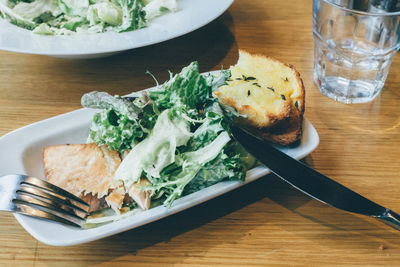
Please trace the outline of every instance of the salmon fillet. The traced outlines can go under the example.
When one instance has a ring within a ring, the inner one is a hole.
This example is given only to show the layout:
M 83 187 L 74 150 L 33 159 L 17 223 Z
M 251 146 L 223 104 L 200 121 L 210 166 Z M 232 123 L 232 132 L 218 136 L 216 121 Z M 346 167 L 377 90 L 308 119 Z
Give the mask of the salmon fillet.
M 126 192 L 125 193 L 125 188 L 122 186 L 113 190 L 105 199 L 106 203 L 117 213 L 120 213 L 120 210 L 124 201 Z
M 78 196 L 83 200 L 90 205 L 89 209 L 86 211 L 90 213 L 95 211 L 100 210 L 104 208 L 107 208 L 108 206 L 104 198 L 99 199 L 97 196 L 93 196 L 92 194 L 87 194 L 83 196 Z M 82 205 L 75 203 L 76 204 L 85 210 L 86 208 Z
M 96 144 L 93 143 L 89 144 L 80 144 L 58 145 L 50 146 L 43 149 L 43 158 L 45 174 L 47 181 L 64 189 L 82 198 L 90 204 L 89 212 L 95 211 L 103 208 L 110 207 L 118 214 L 123 204 L 135 201 L 143 209 L 148 209 L 150 206 L 150 196 L 151 192 L 142 191 L 142 187 L 150 183 L 145 179 L 141 179 L 141 186 L 134 184 L 127 191 L 121 181 L 114 180 L 115 172 L 121 163 L 121 159 L 117 151 L 111 151 L 105 146 L 99 146 Z
M 144 191 L 142 187 L 146 187 L 145 186 L 150 184 L 150 182 L 146 179 L 142 178 L 141 180 L 140 178 L 140 185 L 139 182 L 132 184 L 128 191 L 129 196 L 139 205 L 139 207 L 145 210 L 149 209 L 151 204 L 150 195 L 151 195 L 151 191 Z
M 125 195 L 124 188 L 120 189 L 121 183 L 113 179 L 116 170 L 121 162 L 118 152 L 109 150 L 104 146 L 100 147 L 93 143 L 89 144 L 81 144 L 59 145 L 50 146 L 43 149 L 43 155 L 45 174 L 47 181 L 60 187 L 80 197 L 88 195 L 94 196 L 94 198 L 89 196 L 90 201 L 93 205 L 92 211 L 96 207 L 100 208 L 102 205 L 99 204 L 100 200 L 115 189 L 120 188 L 112 196 L 122 195 L 122 200 Z M 120 202 L 109 201 L 116 206 L 120 206 Z

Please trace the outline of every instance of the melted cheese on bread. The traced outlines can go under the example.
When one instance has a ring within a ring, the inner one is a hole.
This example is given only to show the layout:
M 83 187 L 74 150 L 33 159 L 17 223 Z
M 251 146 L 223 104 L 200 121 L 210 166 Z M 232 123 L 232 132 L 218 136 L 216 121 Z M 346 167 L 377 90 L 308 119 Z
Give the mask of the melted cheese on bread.
M 297 140 L 301 133 L 301 124 L 304 111 L 304 101 L 305 93 L 303 84 L 299 74 L 293 67 L 272 58 L 258 55 L 252 55 L 243 51 L 239 51 L 239 59 L 236 65 L 230 67 L 231 77 L 227 80 L 227 84 L 218 88 L 214 93 L 218 97 L 221 104 L 227 105 L 233 107 L 241 114 L 247 115 L 247 119 L 240 120 L 240 124 L 264 133 L 268 132 L 267 138 L 284 145 L 291 143 Z
M 292 66 L 284 64 L 272 58 L 250 54 L 240 50 L 239 55 L 239 59 L 236 65 L 230 68 L 231 76 L 226 85 L 220 87 L 215 93 L 218 97 L 221 103 L 235 107 L 237 111 L 246 114 L 251 124 L 258 127 L 270 127 L 291 114 L 293 109 L 300 111 L 303 109 L 304 88 L 298 74 Z

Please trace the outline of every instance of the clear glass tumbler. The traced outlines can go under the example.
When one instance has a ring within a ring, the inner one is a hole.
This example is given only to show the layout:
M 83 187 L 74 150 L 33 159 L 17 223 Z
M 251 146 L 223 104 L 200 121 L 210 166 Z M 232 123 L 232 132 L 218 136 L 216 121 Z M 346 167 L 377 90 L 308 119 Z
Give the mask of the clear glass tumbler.
M 400 41 L 398 35 L 400 1 L 392 0 L 313 0 L 313 24 L 314 46 L 314 80 L 322 94 L 344 103 L 362 103 L 371 101 L 379 94 L 383 87 L 394 55 L 399 48 Z

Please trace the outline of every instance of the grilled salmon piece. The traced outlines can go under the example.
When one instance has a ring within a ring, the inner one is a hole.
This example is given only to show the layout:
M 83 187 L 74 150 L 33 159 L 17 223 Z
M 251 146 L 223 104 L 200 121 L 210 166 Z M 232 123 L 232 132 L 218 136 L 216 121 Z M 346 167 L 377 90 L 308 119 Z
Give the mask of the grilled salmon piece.
M 150 182 L 146 179 L 142 178 L 141 180 L 140 178 L 140 185 L 139 183 L 135 183 L 131 185 L 130 189 L 128 191 L 129 196 L 139 205 L 139 207 L 145 210 L 149 209 L 151 204 L 150 197 L 151 193 L 152 192 L 143 190 L 143 187 L 149 184 Z
M 104 207 L 104 198 L 111 193 L 110 197 L 106 200 L 110 206 L 116 210 L 123 204 L 117 199 L 117 195 L 122 195 L 122 201 L 125 195 L 125 191 L 120 182 L 113 179 L 116 170 L 121 162 L 118 152 L 109 150 L 105 145 L 100 147 L 96 144 L 93 143 L 89 144 L 81 144 L 59 145 L 50 146 L 43 149 L 43 155 L 45 175 L 48 182 L 52 183 L 74 194 L 79 197 L 87 198 L 91 204 L 91 211 L 97 210 Z
M 117 213 L 120 213 L 120 210 L 124 201 L 126 192 L 124 186 L 120 186 L 112 191 L 105 199 L 106 203 Z
M 80 196 L 82 200 L 83 200 L 89 204 L 90 206 L 88 211 L 89 213 L 106 208 L 108 207 L 108 206 L 104 198 L 99 199 L 96 195 L 92 195 L 91 193 L 89 194 L 88 194 Z M 80 206 L 79 204 L 78 206 Z
M 140 183 L 135 183 L 127 191 L 122 182 L 114 179 L 115 172 L 121 163 L 121 159 L 118 152 L 109 150 L 105 145 L 100 147 L 93 143 L 89 144 L 81 144 L 59 145 L 50 146 L 43 149 L 43 155 L 46 180 L 82 198 L 90 204 L 89 212 L 96 211 L 110 206 L 116 213 L 120 213 L 120 210 L 123 204 L 128 204 L 134 201 L 143 209 L 147 210 L 150 206 L 150 196 L 151 192 L 142 190 L 144 186 L 149 184 L 148 179 L 141 179 Z

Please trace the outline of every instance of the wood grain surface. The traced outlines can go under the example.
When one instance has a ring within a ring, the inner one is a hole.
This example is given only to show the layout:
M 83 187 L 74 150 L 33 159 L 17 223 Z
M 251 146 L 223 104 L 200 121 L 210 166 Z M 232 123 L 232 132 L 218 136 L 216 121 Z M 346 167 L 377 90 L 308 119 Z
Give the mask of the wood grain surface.
M 313 41 L 311 29 L 311 17 L 312 1 L 308 0 L 236 0 L 229 10 L 215 21 L 196 31 L 174 40 L 122 53 L 108 58 L 87 60 L 72 60 L 5 52 L 0 52 L 0 136 L 25 125 L 80 108 L 80 95 L 92 90 L 106 91 L 121 95 L 137 90 L 153 86 L 153 79 L 144 73 L 149 70 L 163 82 L 168 76 L 167 69 L 176 72 L 195 59 L 199 62 L 201 71 L 216 70 L 236 63 L 239 49 L 272 56 L 294 65 L 301 74 L 306 88 L 306 117 L 314 124 L 320 135 L 320 147 L 303 161 L 316 169 L 374 201 L 400 212 L 400 59 L 396 54 L 383 93 L 371 103 L 354 105 L 341 104 L 321 95 L 312 81 Z M 118 266 L 227 265 L 231 266 L 272 265 L 333 266 L 339 265 L 370 266 L 382 265 L 391 266 L 400 265 L 400 233 L 373 219 L 341 211 L 324 205 L 302 194 L 271 174 L 261 179 L 216 199 L 154 223 L 98 241 L 71 247 L 51 247 L 38 242 L 19 225 L 12 214 L 0 213 L 0 266 Z

